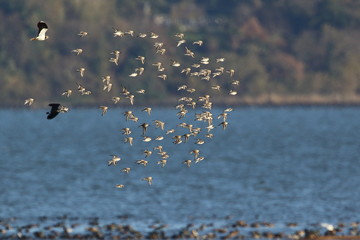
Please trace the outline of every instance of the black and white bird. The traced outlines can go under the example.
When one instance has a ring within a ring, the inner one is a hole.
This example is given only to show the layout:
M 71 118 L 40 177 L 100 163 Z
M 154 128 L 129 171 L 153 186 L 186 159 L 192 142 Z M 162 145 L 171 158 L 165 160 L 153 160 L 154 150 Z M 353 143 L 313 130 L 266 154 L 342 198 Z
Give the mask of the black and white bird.
M 58 115 L 59 114 L 60 104 L 56 103 L 50 103 L 49 105 L 51 108 L 50 112 L 47 112 L 48 116 L 47 115 L 47 119 L 52 119 Z
M 51 107 L 50 112 L 45 113 L 48 114 L 47 116 L 47 120 L 48 118 L 49 120 L 54 118 L 60 113 L 64 113 L 69 111 L 70 110 L 66 107 L 62 106 L 58 103 L 50 103 L 49 106 Z
M 43 41 L 49 38 L 48 37 L 46 34 L 46 33 L 48 29 L 48 28 L 47 24 L 43 21 L 39 21 L 37 25 L 38 29 L 38 33 L 37 37 L 32 38 L 29 40 L 33 41 L 34 40 Z

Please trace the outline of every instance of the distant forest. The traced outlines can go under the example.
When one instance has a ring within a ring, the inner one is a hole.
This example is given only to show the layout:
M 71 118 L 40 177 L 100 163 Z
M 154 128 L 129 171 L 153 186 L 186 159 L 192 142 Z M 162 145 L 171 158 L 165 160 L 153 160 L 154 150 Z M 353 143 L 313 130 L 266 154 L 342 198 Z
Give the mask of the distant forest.
M 207 93 L 211 86 L 220 86 L 222 91 L 211 90 L 217 102 L 241 103 L 247 99 L 264 103 L 268 101 L 299 96 L 306 99 L 314 96 L 335 98 L 341 101 L 359 101 L 360 89 L 360 0 L 169 0 L 103 0 L 58 0 L 54 1 L 36 0 L 0 0 L 0 84 L 0 107 L 22 106 L 26 98 L 33 97 L 37 106 L 42 107 L 51 101 L 60 101 L 75 105 L 91 105 L 111 103 L 111 97 L 121 94 L 123 85 L 132 92 L 145 88 L 146 94 L 137 94 L 135 104 L 149 103 L 164 104 L 174 101 L 179 96 L 178 85 L 186 84 L 197 90 L 198 95 Z M 210 81 L 203 80 L 195 74 L 184 74 L 181 70 L 201 61 L 202 57 L 209 57 L 209 63 L 198 68 L 192 67 L 191 73 L 205 69 L 212 71 Z M 48 33 L 49 39 L 45 41 L 30 41 L 38 32 L 36 24 L 41 19 L 49 25 Z M 111 76 L 113 86 L 110 93 L 103 89 L 102 77 Z M 159 72 L 152 64 L 161 61 L 167 75 L 167 80 L 159 78 Z M 124 32 L 134 30 L 134 36 L 114 37 L 114 28 Z M 83 96 L 77 92 L 78 83 L 91 90 L 91 95 Z M 144 67 L 144 74 L 133 78 L 129 76 L 138 67 Z M 114 49 L 121 52 L 117 66 L 111 60 Z M 161 41 L 166 51 L 162 56 L 153 45 Z M 177 47 L 180 37 L 173 36 L 183 32 L 185 43 Z M 67 89 L 73 89 L 73 94 L 68 98 L 60 94 Z M 195 58 L 185 55 L 185 47 L 195 53 Z M 225 70 L 222 76 L 213 75 L 221 66 Z M 139 56 L 146 56 L 144 65 L 135 59 Z M 76 70 L 82 67 L 86 69 L 83 78 Z M 181 66 L 177 68 L 170 65 L 175 60 L 181 62 Z M 239 93 L 234 97 L 227 93 L 233 88 Z M 85 38 L 76 35 L 81 31 L 89 32 Z M 76 55 L 72 50 L 82 48 L 84 53 Z M 232 77 L 226 71 L 234 68 L 235 72 Z M 156 39 L 150 38 L 151 32 L 160 36 Z M 201 46 L 192 43 L 199 40 L 204 41 Z M 140 38 L 138 33 L 146 33 L 148 37 Z M 231 83 L 237 80 L 241 83 L 237 87 Z M 220 58 L 225 58 L 224 62 L 215 62 Z

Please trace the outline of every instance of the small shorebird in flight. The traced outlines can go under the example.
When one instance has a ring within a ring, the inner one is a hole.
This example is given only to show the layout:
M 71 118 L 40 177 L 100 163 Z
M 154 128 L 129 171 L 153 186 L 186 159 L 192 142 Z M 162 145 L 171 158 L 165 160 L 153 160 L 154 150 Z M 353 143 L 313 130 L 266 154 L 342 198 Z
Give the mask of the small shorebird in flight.
M 112 100 L 114 103 L 115 104 L 119 102 L 120 102 L 121 98 L 119 97 L 113 97 Z
M 125 143 L 129 143 L 131 147 L 133 143 L 133 137 L 126 137 L 124 140 Z
M 197 144 L 201 145 L 205 143 L 206 142 L 201 139 L 197 139 L 195 143 L 196 144 Z
M 128 95 L 130 96 L 125 97 L 129 99 L 131 105 L 135 104 L 134 103 L 134 95 Z
M 179 119 L 183 118 L 183 116 L 184 118 L 187 113 L 189 111 L 185 109 L 183 109 L 176 114 L 178 117 L 179 115 Z
M 169 154 L 168 156 L 167 152 L 163 151 L 162 152 L 158 152 L 159 155 L 161 155 L 161 158 L 164 159 L 168 159 L 169 158 Z
M 155 52 L 158 53 L 161 55 L 163 55 L 166 51 L 166 49 L 164 48 L 160 49 L 159 49 Z
M 187 75 L 191 72 L 191 68 L 187 67 L 189 68 L 185 68 L 181 70 L 181 73 L 185 73 Z
M 86 69 L 83 67 L 76 69 L 77 72 L 79 72 L 81 77 L 84 77 L 84 73 Z
M 179 38 L 182 39 L 184 38 L 184 34 L 182 33 L 176 33 L 174 36 Z
M 102 78 L 102 82 L 105 84 L 109 84 L 111 81 L 111 76 L 108 75 Z
M 122 94 L 125 96 L 127 96 L 131 94 L 126 87 L 122 86 Z
M 200 46 L 204 43 L 203 42 L 202 40 L 199 40 L 192 43 Z
M 48 28 L 47 24 L 43 21 L 39 21 L 37 25 L 38 29 L 38 36 L 30 39 L 32 41 L 34 40 L 43 41 L 49 38 L 48 37 L 46 34 L 46 33 L 48 29 Z
M 114 54 L 116 59 L 118 59 L 120 56 L 121 52 L 118 50 L 113 50 L 115 51 L 111 52 L 111 54 Z
M 138 74 L 138 75 L 142 75 L 145 69 L 142 67 L 138 68 L 135 68 L 135 72 L 139 73 Z
M 143 65 L 145 62 L 145 57 L 143 56 L 139 56 L 136 58 L 134 59 L 140 61 Z
M 144 111 L 148 113 L 148 115 L 150 115 L 152 110 L 152 108 L 150 107 L 146 107 L 141 110 Z
M 182 85 L 178 87 L 177 91 L 184 90 L 188 89 L 187 88 L 187 85 Z
M 209 61 L 210 59 L 206 57 L 202 57 L 202 60 L 201 58 L 200 63 L 205 65 L 209 64 Z
M 225 68 L 223 67 L 218 67 L 220 68 L 217 68 L 214 70 L 222 73 L 220 74 L 224 73 Z
M 145 33 L 139 33 L 138 36 L 140 38 L 144 38 L 148 35 Z
M 112 85 L 112 83 L 107 83 L 109 84 L 105 84 L 103 87 L 104 92 L 106 89 L 108 93 L 109 92 L 110 92 L 112 88 L 113 83 Z
M 164 130 L 165 122 L 163 122 L 159 120 L 155 120 L 154 123 L 157 129 L 158 128 L 160 127 L 163 131 Z
M 131 169 L 129 168 L 124 168 L 120 171 L 125 173 L 128 174 L 129 173 Z
M 149 124 L 148 123 L 144 123 L 142 124 L 138 127 L 142 127 L 142 135 L 145 135 L 146 132 L 148 127 L 149 127 Z
M 210 134 L 206 134 L 205 137 L 210 138 L 214 137 L 213 136 L 213 134 L 209 133 Z
M 152 151 L 148 150 L 144 150 L 145 158 L 149 157 L 152 153 Z
M 108 109 L 108 107 L 106 106 L 101 106 L 98 108 L 102 110 L 102 114 L 100 115 L 104 116 L 106 113 Z
M 72 90 L 70 89 L 66 90 L 60 95 L 62 95 L 68 97 L 72 94 Z
M 239 85 L 240 83 L 240 81 L 238 80 L 232 80 L 232 83 L 231 84 L 235 85 Z
M 217 118 L 218 119 L 223 118 L 223 121 L 226 121 L 228 114 L 227 112 L 222 112 L 224 113 L 219 114 Z
M 215 85 L 211 86 L 211 89 L 215 90 L 220 91 L 220 87 L 221 89 L 220 85 Z
M 129 77 L 134 77 L 138 76 L 138 73 L 136 72 L 134 72 L 130 74 Z
M 222 126 L 224 131 L 228 125 L 228 122 L 224 121 L 222 122 L 217 126 L 223 125 Z
M 174 141 L 173 142 L 174 144 L 178 144 L 182 143 L 182 136 L 180 135 L 176 135 L 174 136 L 173 137 Z
M 237 91 L 233 90 L 230 90 L 229 92 L 229 96 L 230 95 L 234 96 L 237 95 Z
M 157 68 L 157 70 L 158 70 L 162 68 L 162 62 L 158 62 L 151 64 Z
M 158 161 L 157 164 L 162 166 L 163 167 L 166 165 L 167 161 L 166 159 L 162 159 Z
M 145 136 L 143 138 L 143 142 L 149 142 L 153 139 L 151 137 Z
M 32 106 L 31 105 L 33 104 L 34 100 L 33 98 L 29 98 L 25 100 L 24 105 Z
M 117 162 L 121 160 L 121 158 L 115 155 L 111 155 L 112 157 L 112 159 L 108 161 L 108 166 L 113 165 L 115 166 Z
M 162 48 L 164 44 L 163 42 L 155 42 L 153 46 L 154 46 L 156 50 L 158 50 Z
M 131 116 L 130 120 L 134 122 L 138 122 L 139 118 L 134 116 L 135 115 Z
M 83 49 L 80 48 L 76 49 L 75 49 L 70 52 L 73 52 L 77 55 L 81 54 L 83 51 Z
M 197 158 L 199 156 L 200 152 L 200 150 L 196 149 L 195 149 L 191 151 L 190 154 L 194 154 L 194 158 Z
M 139 94 L 145 94 L 145 89 L 141 89 L 139 90 L 135 91 Z
M 178 47 L 186 42 L 183 38 L 181 41 L 180 39 L 177 43 L 177 47 Z
M 150 186 L 152 183 L 152 177 L 146 177 L 141 180 L 147 181 Z
M 130 35 L 132 38 L 134 34 L 134 31 L 133 30 L 129 30 L 125 32 L 126 35 Z
M 143 160 L 139 160 L 135 162 L 140 165 L 147 166 L 148 162 L 149 161 Z
M 166 131 L 166 135 L 169 134 L 170 134 L 175 132 L 175 129 L 170 129 Z
M 204 160 L 206 158 L 204 157 L 198 157 L 195 159 L 195 163 L 198 163 Z
M 172 60 L 171 66 L 175 67 L 179 67 L 181 65 L 180 62 L 176 61 L 177 60 Z
M 185 144 L 189 139 L 192 134 L 187 133 L 183 135 L 184 139 Z
M 186 91 L 190 93 L 192 93 L 196 91 L 196 89 L 194 88 L 188 88 Z
M 150 38 L 155 39 L 159 37 L 160 36 L 152 32 L 149 34 L 151 35 Z
M 130 111 L 126 111 L 122 114 L 125 116 L 127 122 L 131 117 L 133 117 L 134 116 L 132 111 L 128 110 Z
M 196 106 L 196 101 L 195 103 L 194 101 L 189 103 L 186 105 L 191 106 L 194 110 Z
M 113 34 L 114 37 L 122 37 L 126 34 L 120 30 L 113 28 L 114 31 Z
M 190 160 L 186 160 L 183 162 L 186 166 L 187 164 L 187 167 L 190 167 L 192 161 Z
M 191 50 L 186 47 L 185 46 L 186 51 L 185 55 L 188 56 L 192 57 L 193 59 L 195 56 L 194 52 L 191 51 Z
M 110 58 L 110 60 L 108 61 L 115 63 L 117 66 L 119 62 L 120 53 L 122 53 L 118 50 L 114 50 L 114 51 L 110 53 L 115 55 L 115 56 L 114 58 Z
M 160 74 L 156 76 L 160 78 L 162 78 L 160 79 L 166 80 L 167 76 L 166 74 Z
M 114 65 L 118 65 L 118 58 L 111 58 L 110 57 L 109 62 L 112 62 L 116 64 Z
M 84 37 L 88 35 L 88 33 L 84 31 L 80 31 L 77 35 L 81 37 Z
M 231 77 L 234 75 L 235 71 L 234 69 L 230 69 L 226 71 L 229 75 L 230 74 Z
M 152 149 L 157 150 L 161 153 L 163 152 L 163 146 L 160 145 L 155 147 Z
M 78 93 L 79 92 L 83 95 L 86 90 L 85 87 L 78 83 L 76 83 L 78 86 L 77 91 L 78 89 Z
M 131 133 L 131 129 L 129 128 L 123 128 L 122 130 L 122 134 L 126 135 L 130 135 Z

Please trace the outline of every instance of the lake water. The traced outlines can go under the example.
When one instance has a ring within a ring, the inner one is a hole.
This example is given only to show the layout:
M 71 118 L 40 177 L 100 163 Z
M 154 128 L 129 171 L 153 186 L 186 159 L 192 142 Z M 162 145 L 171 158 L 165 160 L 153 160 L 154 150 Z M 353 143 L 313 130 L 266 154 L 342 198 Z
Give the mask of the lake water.
M 74 109 L 51 120 L 46 119 L 45 110 L 0 110 L 0 218 L 16 217 L 19 221 L 30 222 L 40 216 L 57 217 L 65 215 L 82 219 L 97 217 L 105 222 L 120 218 L 129 223 L 139 227 L 158 222 L 174 227 L 194 222 L 207 221 L 220 224 L 228 219 L 242 219 L 248 221 L 268 221 L 276 223 L 296 222 L 305 225 L 317 222 L 328 222 L 332 223 L 356 221 L 360 220 L 360 176 L 360 108 L 315 107 L 271 108 L 238 108 L 229 114 L 229 126 L 225 131 L 218 127 L 213 131 L 214 139 L 206 139 L 205 145 L 195 145 L 193 140 L 177 145 L 160 130 L 150 125 L 147 135 L 153 137 L 162 134 L 166 137 L 163 141 L 142 142 L 140 124 L 158 119 L 165 120 L 167 130 L 184 120 L 175 118 L 176 111 L 171 108 L 155 108 L 150 116 L 138 109 L 133 110 L 140 119 L 138 123 L 126 122 L 122 114 L 126 109 L 111 109 L 102 117 L 99 110 Z M 134 161 L 145 158 L 142 151 L 161 144 L 170 156 L 164 169 L 155 163 L 161 158 L 155 152 L 149 157 L 148 167 L 137 165 Z M 184 160 L 193 159 L 189 152 L 197 147 L 205 159 L 189 168 L 183 164 Z M 132 147 L 124 142 L 120 129 L 131 126 L 135 142 Z M 106 166 L 113 153 L 123 158 L 116 166 Z M 150 187 L 142 177 L 153 176 L 153 183 Z M 131 167 L 130 174 L 125 174 L 120 171 L 124 167 Z M 189 111 L 187 121 L 193 121 L 194 113 Z M 115 184 L 124 184 L 126 188 L 116 189 Z M 223 109 L 214 109 L 214 117 L 218 115 Z

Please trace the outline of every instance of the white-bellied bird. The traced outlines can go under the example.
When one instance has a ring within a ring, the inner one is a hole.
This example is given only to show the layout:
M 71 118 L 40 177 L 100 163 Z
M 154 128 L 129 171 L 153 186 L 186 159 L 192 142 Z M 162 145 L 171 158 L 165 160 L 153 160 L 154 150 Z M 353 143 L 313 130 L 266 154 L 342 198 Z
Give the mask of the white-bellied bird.
M 47 24 L 43 21 L 39 21 L 37 25 L 38 29 L 38 33 L 37 37 L 32 38 L 29 40 L 34 40 L 43 41 L 49 38 L 48 37 L 46 34 L 46 33 L 48 29 L 48 28 Z

